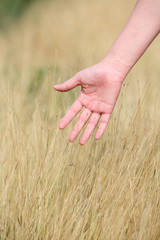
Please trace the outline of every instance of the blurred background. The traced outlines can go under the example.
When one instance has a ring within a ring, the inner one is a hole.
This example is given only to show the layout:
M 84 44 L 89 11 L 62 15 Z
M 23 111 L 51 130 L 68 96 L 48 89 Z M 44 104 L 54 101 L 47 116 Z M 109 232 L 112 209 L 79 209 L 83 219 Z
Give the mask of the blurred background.
M 35 99 L 39 100 L 44 111 L 51 105 L 51 99 L 54 94 L 53 87 L 55 83 L 62 82 L 74 75 L 78 71 L 94 64 L 101 60 L 106 54 L 121 30 L 130 14 L 136 1 L 121 0 L 121 4 L 115 0 L 111 2 L 106 0 L 83 0 L 79 1 L 69 0 L 52 0 L 48 1 L 32 0 L 2 0 L 0 3 L 0 47 L 1 51 L 0 58 L 0 70 L 1 78 L 0 82 L 2 89 L 9 89 L 13 88 L 15 94 L 14 98 L 16 103 L 15 108 L 21 104 L 32 111 L 35 105 Z M 147 114 L 152 115 L 155 110 L 155 105 L 158 101 L 157 97 L 160 84 L 159 78 L 160 74 L 160 69 L 159 67 L 160 61 L 158 53 L 159 49 L 159 36 L 131 72 L 128 76 L 125 82 L 128 86 L 125 90 L 124 107 L 125 111 L 131 116 L 144 90 L 146 95 L 145 103 Z M 77 89 L 68 94 L 69 95 L 56 93 L 60 102 L 61 110 L 63 114 L 68 106 L 72 103 L 78 93 Z M 149 85 L 148 90 L 144 89 Z M 23 94 L 20 95 L 20 88 Z M 160 111 L 157 106 L 157 113 Z M 48 106 L 45 102 L 48 101 Z
M 13 23 L 14 20 L 19 18 L 21 16 L 31 3 L 32 3 L 36 0 L 14 0 L 16 1 L 8 0 L 2 0 L 0 3 L 0 25 L 1 29 L 6 29 L 9 25 Z
M 108 239 L 159 239 L 160 219 L 159 207 L 160 191 L 160 143 L 160 98 L 159 94 L 160 86 L 160 36 L 155 40 L 124 81 L 122 89 L 106 131 L 102 138 L 96 142 L 93 135 L 86 145 L 82 147 L 78 143 L 79 138 L 72 144 L 67 141 L 75 120 L 61 132 L 58 128 L 59 121 L 80 92 L 79 88 L 62 94 L 53 90 L 53 85 L 65 81 L 77 72 L 98 62 L 105 56 L 123 27 L 131 12 L 136 1 L 120 0 L 83 0 L 79 1 L 71 0 L 0 0 L 0 6 L 0 134 L 0 239 L 39 239 L 55 239 L 103 240 Z

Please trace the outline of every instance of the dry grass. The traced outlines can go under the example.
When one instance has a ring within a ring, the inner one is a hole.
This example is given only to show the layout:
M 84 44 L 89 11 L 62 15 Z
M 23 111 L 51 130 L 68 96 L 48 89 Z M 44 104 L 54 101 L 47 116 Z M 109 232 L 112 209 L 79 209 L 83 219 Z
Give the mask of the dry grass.
M 0 239 L 31 240 L 113 240 L 122 239 L 160 240 L 160 128 L 159 124 L 160 116 L 160 99 L 158 94 L 160 87 L 160 77 L 159 38 L 153 44 L 143 58 L 136 66 L 127 78 L 106 132 L 102 139 L 97 142 L 92 138 L 83 148 L 79 145 L 77 140 L 74 144 L 68 143 L 67 138 L 72 127 L 73 123 L 62 132 L 57 129 L 59 120 L 78 94 L 79 89 L 63 94 L 53 91 L 53 84 L 64 81 L 79 70 L 95 63 L 104 56 L 122 27 L 134 4 L 126 0 L 121 1 L 122 5 L 117 7 L 117 1 L 94 0 L 70 1 L 63 0 L 49 3 L 44 3 L 31 9 L 21 21 L 8 32 L 0 37 L 1 52 L 0 61 L 0 82 L 1 86 L 0 103 L 0 119 L 1 123 L 0 148 Z

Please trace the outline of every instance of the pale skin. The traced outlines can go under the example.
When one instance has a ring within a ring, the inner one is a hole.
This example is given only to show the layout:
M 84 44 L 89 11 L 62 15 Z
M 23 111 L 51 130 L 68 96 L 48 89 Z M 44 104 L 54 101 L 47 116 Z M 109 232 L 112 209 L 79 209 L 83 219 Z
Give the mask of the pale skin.
M 91 67 L 85 69 L 79 72 L 69 80 L 59 85 L 55 85 L 54 89 L 62 92 L 69 91 L 77 86 L 81 86 L 81 91 L 79 96 L 62 119 L 59 125 L 59 129 L 64 129 L 78 113 L 82 110 L 81 114 L 74 127 L 69 137 L 69 141 L 73 142 L 87 123 L 88 123 L 79 142 L 82 146 L 85 144 L 98 124 L 100 123 L 95 135 L 95 139 L 98 140 L 103 134 L 108 124 L 111 115 L 119 95 L 124 79 L 145 51 L 160 32 L 160 0 L 138 0 L 126 24 L 120 34 L 107 54 L 99 63 Z

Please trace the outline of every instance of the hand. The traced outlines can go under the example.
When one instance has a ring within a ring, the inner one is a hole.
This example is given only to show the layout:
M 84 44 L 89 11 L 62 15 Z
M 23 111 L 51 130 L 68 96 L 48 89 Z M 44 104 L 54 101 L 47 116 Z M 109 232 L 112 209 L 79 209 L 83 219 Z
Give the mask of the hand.
M 73 77 L 64 83 L 54 86 L 55 90 L 61 91 L 62 92 L 71 90 L 77 86 L 81 86 L 81 91 L 79 96 L 63 118 L 60 123 L 59 128 L 64 129 L 69 123 L 80 111 L 84 106 L 84 108 L 71 133 L 69 137 L 69 141 L 73 142 L 89 119 L 88 124 L 81 138 L 79 144 L 84 145 L 98 124 L 100 119 L 100 124 L 94 138 L 98 140 L 103 134 L 106 128 L 115 105 L 117 99 L 119 95 L 122 83 L 124 79 L 121 73 L 117 71 L 109 66 L 105 66 L 102 62 L 79 72 Z

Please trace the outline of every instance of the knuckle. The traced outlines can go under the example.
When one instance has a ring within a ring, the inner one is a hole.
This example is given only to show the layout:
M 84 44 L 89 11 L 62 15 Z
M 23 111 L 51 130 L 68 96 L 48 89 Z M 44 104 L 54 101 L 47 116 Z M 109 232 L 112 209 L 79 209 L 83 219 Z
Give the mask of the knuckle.
M 81 72 L 77 72 L 75 75 L 76 80 L 79 82 L 81 81 Z
M 90 127 L 96 127 L 97 124 L 95 122 L 91 122 L 89 123 Z
M 72 108 L 71 110 L 73 114 L 76 114 L 77 113 L 76 109 Z
M 83 118 L 80 117 L 78 120 L 78 123 L 83 124 L 85 122 Z

